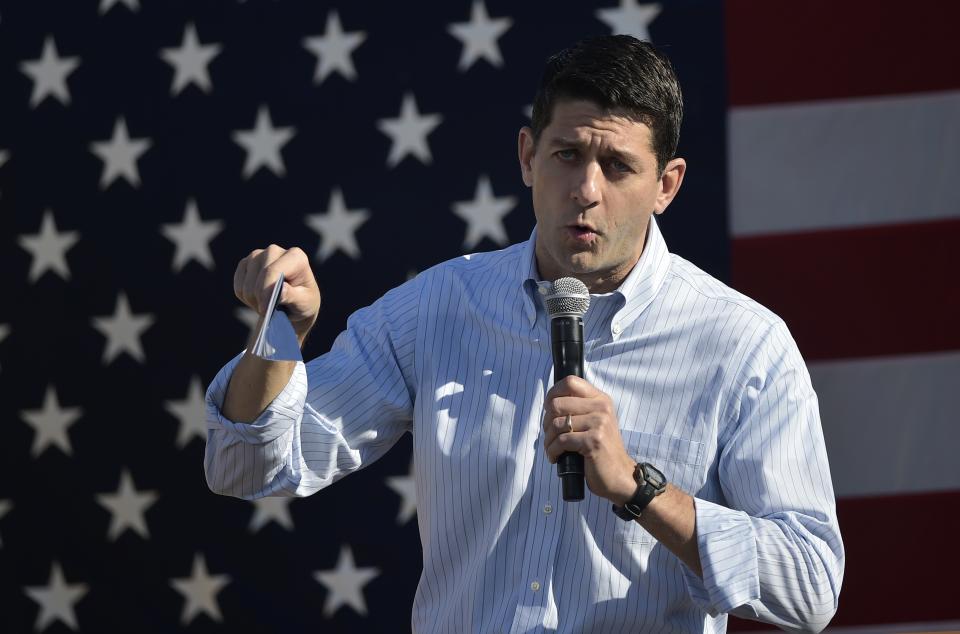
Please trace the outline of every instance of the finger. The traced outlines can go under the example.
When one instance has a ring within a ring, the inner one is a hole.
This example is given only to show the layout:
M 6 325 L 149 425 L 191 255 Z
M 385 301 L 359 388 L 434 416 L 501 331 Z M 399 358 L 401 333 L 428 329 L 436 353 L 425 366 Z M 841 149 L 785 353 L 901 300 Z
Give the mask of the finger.
M 547 393 L 547 397 L 573 396 L 588 397 L 596 394 L 600 391 L 583 378 L 571 375 L 556 382 Z
M 299 287 L 303 286 L 311 288 L 316 286 L 316 281 L 310 266 L 309 258 L 305 252 L 298 247 L 292 247 L 279 256 L 271 265 L 280 268 L 284 274 L 285 282 L 290 284 L 291 287 Z
M 248 268 L 245 280 L 245 291 L 258 313 L 262 315 L 270 296 L 273 285 L 279 276 L 279 272 L 270 273 L 269 268 L 286 250 L 273 243 L 252 258 L 251 264 Z
M 261 304 L 265 306 L 272 294 L 275 285 L 281 274 L 284 278 L 284 283 L 277 304 L 290 308 L 296 313 L 310 304 L 310 300 L 315 297 L 317 285 L 310 268 L 309 261 L 302 249 L 294 248 L 282 251 L 275 259 L 271 259 L 266 265 L 258 281 Z
M 588 430 L 592 427 L 590 415 L 578 415 L 566 414 L 568 415 L 555 417 L 550 422 L 550 426 L 559 434 L 568 433 L 576 431 L 584 431 Z
M 590 428 L 589 420 L 583 416 L 574 416 L 570 415 L 548 420 L 544 419 L 544 445 L 546 446 L 559 436 L 566 434 L 577 432 L 588 431 Z
M 235 269 L 233 280 L 233 288 L 236 297 L 242 301 L 243 301 L 243 281 L 245 277 L 245 273 L 248 262 L 248 258 L 242 258 Z
M 598 399 L 591 398 L 568 396 L 561 396 L 547 399 L 544 408 L 545 416 L 551 419 L 566 416 L 566 414 L 580 415 L 590 413 L 597 410 L 602 409 L 602 405 Z
M 251 293 L 251 277 L 254 276 L 258 260 L 264 249 L 255 249 L 243 260 L 242 275 L 239 280 L 240 292 L 239 296 L 242 301 L 251 308 L 255 310 L 257 309 L 255 296 Z M 239 265 L 238 267 L 238 275 L 241 273 Z
M 584 446 L 586 436 L 588 432 L 578 431 L 555 435 L 548 443 L 545 439 L 544 446 L 548 457 L 551 463 L 555 463 L 561 454 L 568 452 L 581 453 Z

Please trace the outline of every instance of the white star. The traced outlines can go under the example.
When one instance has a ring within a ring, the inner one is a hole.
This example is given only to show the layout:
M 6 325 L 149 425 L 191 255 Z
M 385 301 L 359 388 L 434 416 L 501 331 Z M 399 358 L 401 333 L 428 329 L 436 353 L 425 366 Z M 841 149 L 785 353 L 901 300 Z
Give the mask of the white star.
M 112 6 L 119 3 L 127 6 L 130 10 L 135 12 L 139 10 L 139 4 L 138 0 L 102 0 L 98 11 L 101 15 L 105 14 Z
M 187 599 L 181 617 L 181 623 L 185 625 L 189 623 L 201 612 L 208 614 L 213 620 L 222 622 L 223 618 L 216 600 L 216 596 L 224 586 L 228 584 L 231 580 L 228 575 L 209 575 L 203 556 L 198 553 L 194 558 L 191 576 L 186 578 L 177 578 L 171 579 L 171 585 Z
M 250 330 L 252 330 L 259 323 L 259 316 L 257 312 L 245 306 L 235 308 L 234 316 Z
M 405 525 L 416 513 L 416 490 L 415 481 L 413 475 L 413 466 L 411 462 L 411 468 L 408 476 L 392 476 L 387 478 L 387 482 L 388 486 L 401 496 L 401 507 L 398 513 L 397 521 L 398 525 Z
M 9 512 L 12 507 L 12 503 L 7 500 L 0 500 L 0 520 Z M 2 538 L 0 538 L 0 548 L 3 544 Z
M 478 180 L 475 196 L 472 201 L 455 202 L 452 207 L 455 214 L 468 223 L 466 235 L 464 242 L 464 248 L 468 250 L 476 246 L 486 236 L 500 246 L 505 246 L 508 242 L 508 236 L 503 224 L 503 219 L 516 205 L 516 198 L 511 196 L 495 198 L 489 178 L 482 174 Z
M 114 314 L 110 317 L 93 317 L 94 325 L 108 340 L 104 350 L 103 363 L 108 364 L 122 352 L 126 352 L 136 360 L 142 363 L 146 360 L 140 341 L 141 333 L 151 327 L 155 320 L 153 316 L 146 314 L 132 314 L 126 295 L 121 291 L 118 296 Z
M 324 35 L 305 38 L 302 45 L 318 57 L 314 78 L 314 84 L 321 84 L 332 72 L 338 72 L 346 79 L 352 81 L 356 79 L 357 74 L 351 57 L 353 50 L 366 40 L 366 33 L 362 31 L 344 33 L 338 14 L 335 10 L 328 14 Z
M 274 521 L 282 527 L 290 531 L 294 530 L 294 525 L 289 510 L 289 506 L 293 498 L 287 497 L 266 497 L 251 500 L 255 507 L 255 511 L 251 518 L 249 526 L 250 532 L 256 532 L 263 528 L 269 521 Z
M 207 66 L 222 50 L 222 46 L 218 44 L 200 45 L 194 23 L 188 23 L 185 27 L 182 41 L 179 48 L 168 48 L 162 49 L 160 55 L 163 59 L 174 67 L 175 71 L 171 89 L 171 94 L 176 97 L 188 84 L 193 83 L 204 92 L 211 93 L 212 87 Z
M 652 41 L 649 32 L 649 25 L 660 14 L 662 7 L 658 3 L 638 5 L 636 0 L 621 0 L 618 8 L 597 9 L 595 13 L 597 18 L 608 25 L 613 34 L 623 34 L 632 35 L 641 40 Z
M 74 606 L 88 591 L 87 583 L 67 584 L 59 564 L 54 560 L 51 569 L 51 573 L 46 586 L 28 586 L 24 588 L 25 593 L 35 602 L 42 606 L 34 626 L 34 631 L 41 631 L 58 619 L 71 629 L 78 630 L 78 625 L 74 611 Z
M 2 167 L 7 161 L 9 157 L 9 152 L 5 150 L 0 149 L 0 167 Z M 2 192 L 0 192 L 0 197 L 2 197 Z
M 179 419 L 179 427 L 177 439 L 177 447 L 183 449 L 195 436 L 205 440 L 207 436 L 206 419 L 206 410 L 204 390 L 199 376 L 192 376 L 186 398 L 178 401 L 166 401 L 165 406 L 168 411 Z
M 162 234 L 175 243 L 176 249 L 174 254 L 172 267 L 174 272 L 179 272 L 188 261 L 195 260 L 209 270 L 213 270 L 216 266 L 209 248 L 209 241 L 223 230 L 224 223 L 218 220 L 202 221 L 195 201 L 191 199 L 187 202 L 182 222 L 178 224 L 166 224 L 161 226 Z
M 66 429 L 84 414 L 80 407 L 60 407 L 55 389 L 51 384 L 46 388 L 42 409 L 21 411 L 22 418 L 34 428 L 35 434 L 31 454 L 38 457 L 48 446 L 57 445 L 66 455 L 72 455 L 72 450 Z
M 267 106 L 261 106 L 258 111 L 255 129 L 248 131 L 238 131 L 233 133 L 233 140 L 246 150 L 247 156 L 243 171 L 244 178 L 248 178 L 261 166 L 265 166 L 277 175 L 281 177 L 285 175 L 285 167 L 280 152 L 281 147 L 287 143 L 296 133 L 293 127 L 274 128 Z
M 502 18 L 490 19 L 485 6 L 482 0 L 474 0 L 471 11 L 471 17 L 469 22 L 452 24 L 447 28 L 450 33 L 461 41 L 463 48 L 458 68 L 462 72 L 467 70 L 478 59 L 483 58 L 496 67 L 503 67 L 503 59 L 496 40 L 503 35 L 512 25 L 512 20 L 508 18 Z
M 21 71 L 29 76 L 33 82 L 33 89 L 30 102 L 31 108 L 34 108 L 48 96 L 56 97 L 63 105 L 69 105 L 71 100 L 66 81 L 67 75 L 74 71 L 80 63 L 80 57 L 59 57 L 53 36 L 46 36 L 41 57 L 35 61 L 25 61 L 20 64 Z
M 369 212 L 364 209 L 351 210 L 347 209 L 342 192 L 339 188 L 334 188 L 331 193 L 328 209 L 325 214 L 309 214 L 305 220 L 306 224 L 321 236 L 321 243 L 318 249 L 317 258 L 322 262 L 339 249 L 352 258 L 357 259 L 362 255 L 356 241 L 355 232 L 369 217 Z
M 406 155 L 411 154 L 425 164 L 430 164 L 433 160 L 425 138 L 442 122 L 442 116 L 438 114 L 420 115 L 413 93 L 406 93 L 403 98 L 401 111 L 397 118 L 378 120 L 377 125 L 380 130 L 391 137 L 392 145 L 387 161 L 388 167 L 395 167 Z
M 4 324 L 0 324 L 0 343 L 9 335 L 10 329 L 8 325 Z
M 119 486 L 115 494 L 96 494 L 97 501 L 111 512 L 112 516 L 108 532 L 108 538 L 114 542 L 128 527 L 145 539 L 149 539 L 149 532 L 144 516 L 144 511 L 156 501 L 158 494 L 154 491 L 138 491 L 135 487 L 130 471 L 124 469 L 121 473 Z
M 328 589 L 323 611 L 325 616 L 330 616 L 342 605 L 348 605 L 361 615 L 367 615 L 367 608 L 362 592 L 362 587 L 371 580 L 380 574 L 380 570 L 374 567 L 366 568 L 356 568 L 351 550 L 348 546 L 342 546 L 336 569 L 314 572 L 314 578 Z
M 65 280 L 70 280 L 70 272 L 65 257 L 66 252 L 79 240 L 79 233 L 74 231 L 57 232 L 52 210 L 46 209 L 43 216 L 39 233 L 20 236 L 18 242 L 22 248 L 30 252 L 32 257 L 32 263 L 28 278 L 32 284 L 48 270 L 52 270 Z
M 152 142 L 148 139 L 130 139 L 124 117 L 119 117 L 116 121 L 111 141 L 91 143 L 91 151 L 97 155 L 105 164 L 100 183 L 101 189 L 105 189 L 119 177 L 125 178 L 132 186 L 137 187 L 140 183 L 140 178 L 136 163 L 140 156 L 152 146 Z

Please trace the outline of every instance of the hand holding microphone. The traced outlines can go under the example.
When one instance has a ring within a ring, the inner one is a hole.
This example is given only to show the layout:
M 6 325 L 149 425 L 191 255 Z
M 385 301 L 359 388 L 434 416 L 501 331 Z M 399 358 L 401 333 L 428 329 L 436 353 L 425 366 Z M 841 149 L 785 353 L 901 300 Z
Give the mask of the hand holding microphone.
M 554 282 L 543 298 L 551 321 L 551 339 L 554 363 L 554 384 L 546 397 L 544 423 L 544 446 L 550 460 L 556 462 L 564 501 L 578 501 L 584 499 L 584 481 L 593 493 L 621 506 L 637 488 L 632 475 L 635 463 L 624 447 L 613 403 L 609 396 L 583 379 L 583 316 L 589 306 L 589 291 L 582 282 L 574 278 L 561 278 Z
M 564 277 L 553 282 L 552 287 L 543 298 L 551 324 L 551 341 L 554 364 L 554 384 L 568 376 L 583 377 L 583 325 L 582 318 L 589 306 L 590 297 L 588 289 L 582 281 L 571 277 Z M 557 471 L 562 483 L 563 499 L 568 502 L 582 500 L 584 496 L 584 463 L 582 455 L 572 452 L 563 453 L 557 462 Z M 572 432 L 572 417 L 568 414 L 566 423 Z

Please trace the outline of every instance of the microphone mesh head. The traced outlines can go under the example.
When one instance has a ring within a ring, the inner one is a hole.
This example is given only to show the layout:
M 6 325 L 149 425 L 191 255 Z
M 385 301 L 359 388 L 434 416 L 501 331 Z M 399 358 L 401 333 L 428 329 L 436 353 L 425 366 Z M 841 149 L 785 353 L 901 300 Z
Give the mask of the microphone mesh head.
M 544 297 L 544 301 L 549 318 L 553 318 L 562 315 L 583 316 L 589 307 L 590 298 L 588 289 L 582 281 L 571 277 L 564 277 L 554 281 L 551 288 Z

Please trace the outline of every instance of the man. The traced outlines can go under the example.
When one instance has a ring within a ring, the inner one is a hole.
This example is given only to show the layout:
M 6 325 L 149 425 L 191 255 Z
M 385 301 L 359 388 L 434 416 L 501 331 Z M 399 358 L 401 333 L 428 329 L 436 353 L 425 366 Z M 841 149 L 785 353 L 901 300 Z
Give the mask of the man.
M 586 40 L 550 59 L 534 104 L 532 127 L 519 131 L 518 150 L 523 182 L 531 188 L 537 224 L 530 241 L 500 251 L 464 257 L 438 265 L 354 314 L 330 352 L 309 362 L 268 362 L 245 353 L 222 369 L 208 392 L 210 426 L 205 467 L 213 491 L 247 498 L 268 495 L 307 495 L 378 459 L 407 430 L 413 434 L 419 525 L 425 562 L 411 617 L 416 632 L 527 632 L 724 631 L 728 612 L 793 629 L 820 630 L 835 613 L 843 568 L 843 553 L 817 405 L 806 368 L 782 320 L 669 252 L 652 216 L 664 212 L 684 182 L 685 161 L 674 157 L 682 114 L 681 91 L 669 62 L 650 45 L 625 35 Z M 316 318 L 321 298 L 304 252 L 274 246 L 253 252 L 236 267 L 234 291 L 249 306 L 261 310 L 280 271 L 286 278 L 281 299 L 302 343 Z M 586 378 L 569 377 L 552 385 L 548 319 L 538 296 L 538 282 L 565 276 L 580 278 L 593 294 L 584 321 Z M 552 462 L 567 451 L 583 454 L 588 492 L 580 503 L 563 503 Z

